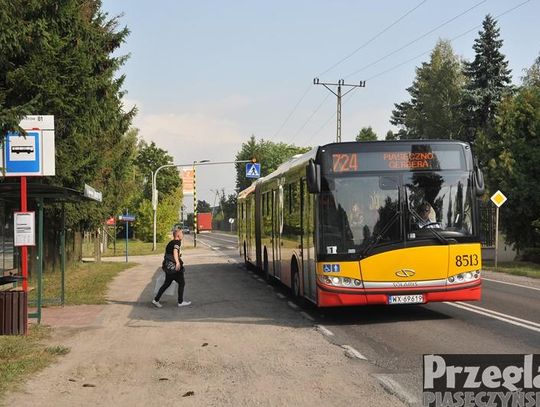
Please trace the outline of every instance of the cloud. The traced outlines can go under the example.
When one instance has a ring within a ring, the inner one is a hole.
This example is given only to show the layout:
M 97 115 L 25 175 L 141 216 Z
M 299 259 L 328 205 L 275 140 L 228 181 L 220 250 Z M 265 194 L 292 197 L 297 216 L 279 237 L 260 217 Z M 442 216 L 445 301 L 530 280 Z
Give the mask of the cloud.
M 141 111 L 133 123 L 139 130 L 139 136 L 148 142 L 154 141 L 158 147 L 165 149 L 172 157 L 175 164 L 189 164 L 195 161 L 206 160 L 215 161 L 233 161 L 242 144 L 246 139 L 246 131 L 237 123 L 229 119 L 219 117 L 205 113 L 171 113 L 143 115 Z M 197 168 L 197 188 L 199 199 L 204 199 L 212 204 L 214 199 L 213 190 L 225 188 L 226 195 L 234 192 L 236 174 L 233 163 L 223 165 L 206 165 Z M 191 198 L 186 198 L 186 203 L 190 211 Z

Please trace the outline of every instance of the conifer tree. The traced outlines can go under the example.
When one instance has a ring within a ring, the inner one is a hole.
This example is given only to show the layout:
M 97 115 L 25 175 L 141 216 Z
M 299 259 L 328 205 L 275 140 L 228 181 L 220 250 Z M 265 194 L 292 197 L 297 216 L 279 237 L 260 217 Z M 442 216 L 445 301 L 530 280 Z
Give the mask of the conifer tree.
M 425 62 L 416 69 L 416 77 L 411 87 L 406 88 L 412 99 L 395 105 L 390 122 L 392 124 L 399 127 L 397 138 L 404 139 L 424 138 L 429 139 L 460 139 L 462 130 L 461 119 L 457 107 L 461 102 L 461 95 L 464 83 L 464 79 L 461 70 L 461 62 L 453 52 L 450 41 L 439 40 L 431 54 L 429 62 Z
M 501 50 L 503 44 L 497 22 L 491 15 L 487 15 L 482 24 L 482 29 L 474 43 L 473 48 L 475 52 L 475 57 L 473 61 L 464 63 L 464 72 L 467 82 L 463 96 L 464 123 L 467 129 L 466 136 L 467 141 L 473 142 L 480 131 L 487 138 L 495 135 L 488 135 L 492 130 L 498 105 L 505 94 L 509 93 L 511 80 L 511 71 L 508 67 L 508 62 Z

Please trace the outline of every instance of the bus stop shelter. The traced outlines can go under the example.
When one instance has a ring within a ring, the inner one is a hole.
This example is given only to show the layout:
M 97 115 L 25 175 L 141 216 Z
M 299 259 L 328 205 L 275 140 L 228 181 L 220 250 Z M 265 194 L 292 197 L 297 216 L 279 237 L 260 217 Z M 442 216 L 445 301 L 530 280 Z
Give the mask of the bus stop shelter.
M 65 222 L 65 203 L 75 204 L 94 200 L 86 196 L 80 191 L 69 188 L 39 183 L 28 182 L 27 187 L 27 194 L 28 202 L 36 208 L 36 224 L 37 228 L 36 247 L 35 279 L 36 283 L 36 311 L 28 314 L 28 318 L 36 318 L 40 324 L 43 299 L 43 273 L 44 233 L 44 204 L 61 204 L 60 244 L 59 252 L 60 256 L 61 285 L 60 304 L 63 305 L 65 301 L 65 272 L 66 256 L 65 237 L 66 233 Z M 4 231 L 12 229 L 10 212 L 20 210 L 20 183 L 0 183 L 0 204 L 4 209 L 4 214 L 1 226 Z M 11 271 L 17 270 L 20 275 L 20 262 L 16 253 L 17 248 L 13 246 L 13 236 L 8 237 L 5 231 L 0 242 L 2 246 L 0 264 L 1 269 L 0 278 L 6 277 L 7 282 L 11 276 L 4 276 L 7 270 L 5 256 L 11 252 L 14 259 L 11 263 Z M 5 312 L 5 309 L 0 311 Z

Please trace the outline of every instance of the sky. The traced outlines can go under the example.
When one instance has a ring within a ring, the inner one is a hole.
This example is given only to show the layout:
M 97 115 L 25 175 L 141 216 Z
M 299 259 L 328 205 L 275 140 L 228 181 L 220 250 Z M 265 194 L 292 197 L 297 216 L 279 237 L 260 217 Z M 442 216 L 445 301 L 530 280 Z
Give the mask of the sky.
M 394 0 L 364 1 L 344 0 L 200 1 L 170 0 L 103 0 L 102 9 L 110 17 L 119 16 L 119 27 L 127 26 L 131 33 L 117 54 L 131 56 L 119 72 L 125 75 L 125 107 L 137 106 L 138 114 L 133 123 L 142 139 L 168 151 L 175 164 L 187 164 L 200 160 L 233 161 L 241 147 L 250 137 L 305 146 L 322 145 L 336 140 L 336 97 L 323 87 L 313 85 L 313 78 L 335 83 L 341 78 L 352 85 L 366 80 L 366 87 L 355 89 L 342 100 L 342 141 L 353 141 L 362 127 L 371 126 L 382 140 L 388 130 L 397 130 L 388 123 L 394 104 L 410 99 L 406 90 L 415 78 L 415 68 L 429 60 L 429 54 L 439 39 L 451 40 L 454 52 L 466 61 L 474 58 L 473 44 L 486 14 L 497 17 L 504 52 L 512 70 L 513 83 L 519 84 L 525 68 L 530 67 L 540 52 L 540 2 L 536 0 Z M 197 170 L 197 197 L 214 205 L 217 190 L 224 190 L 227 195 L 235 192 L 235 170 L 232 164 L 199 166 Z M 187 196 L 185 202 L 189 212 L 193 206 Z

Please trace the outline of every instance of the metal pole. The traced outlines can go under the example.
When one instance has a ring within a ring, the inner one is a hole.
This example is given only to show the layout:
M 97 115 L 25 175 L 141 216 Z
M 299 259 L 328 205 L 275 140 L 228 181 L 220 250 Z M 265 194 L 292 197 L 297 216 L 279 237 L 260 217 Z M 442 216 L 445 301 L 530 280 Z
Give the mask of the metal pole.
M 42 293 L 43 287 L 42 283 L 43 265 L 43 237 L 44 233 L 43 228 L 43 199 L 39 199 L 38 204 L 38 226 L 39 230 L 38 237 L 38 251 L 37 274 L 37 281 L 38 289 L 37 296 L 37 319 L 39 325 L 41 323 L 42 305 Z
M 24 293 L 28 291 L 28 251 L 27 246 L 21 246 L 21 269 L 23 280 L 22 285 Z M 25 176 L 21 176 L 21 200 L 20 204 L 22 213 L 27 211 L 27 180 Z
M 196 187 L 196 178 L 195 167 L 195 163 L 193 163 L 193 190 L 194 210 L 194 222 L 193 220 L 194 228 L 194 233 L 193 237 L 194 243 L 194 247 L 196 247 L 197 243 L 197 208 Z
M 496 221 L 495 240 L 495 270 L 497 269 L 498 263 L 498 234 L 499 214 L 499 208 L 497 205 L 496 212 Z
M 126 236 L 125 240 L 126 248 L 126 264 L 128 261 L 128 241 L 129 227 L 129 223 L 127 220 L 125 223 L 125 228 Z M 127 216 L 127 213 L 126 214 Z
M 337 123 L 336 138 L 336 142 L 341 142 L 341 115 L 342 107 L 341 109 L 342 101 L 342 96 L 345 96 L 349 93 L 356 88 L 361 87 L 365 87 L 365 81 L 360 81 L 359 84 L 345 84 L 344 80 L 340 79 L 337 83 L 324 83 L 319 81 L 319 78 L 314 78 L 313 83 L 316 85 L 322 85 L 337 97 Z M 343 94 L 342 93 L 342 86 L 349 87 L 351 88 Z M 337 93 L 332 90 L 329 86 L 337 86 Z
M 62 218 L 61 231 L 60 240 L 61 262 L 61 305 L 63 306 L 65 303 L 65 259 L 66 255 L 65 244 L 65 203 L 62 203 Z
M 153 171 L 152 176 L 152 195 L 153 217 L 153 243 L 152 250 L 155 251 L 156 249 L 156 244 L 157 222 L 157 205 L 156 188 L 155 181 L 156 183 L 157 171 L 160 169 L 158 168 L 155 173 Z
M 338 84 L 337 91 L 337 131 L 336 142 L 339 143 L 341 142 L 341 101 L 342 97 L 341 90 L 341 84 Z

